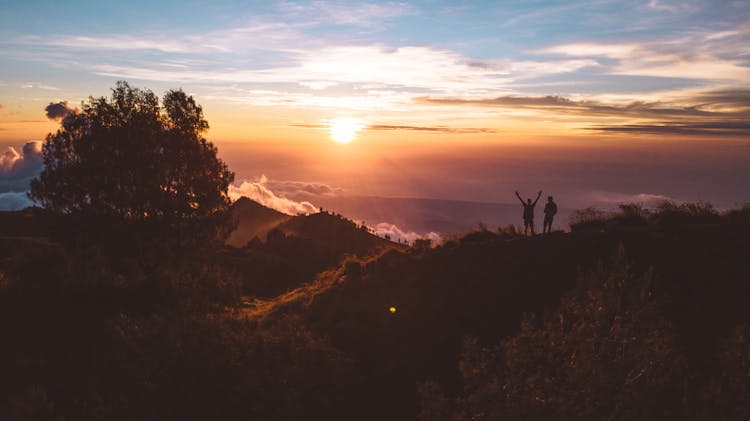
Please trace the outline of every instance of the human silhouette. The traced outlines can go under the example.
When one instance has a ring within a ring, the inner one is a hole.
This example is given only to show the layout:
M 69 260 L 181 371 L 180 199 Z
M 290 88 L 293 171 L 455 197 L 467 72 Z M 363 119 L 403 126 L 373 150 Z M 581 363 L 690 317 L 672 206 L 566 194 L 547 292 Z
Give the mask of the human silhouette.
M 548 196 L 548 201 L 545 205 L 544 210 L 545 215 L 543 225 L 543 233 L 550 233 L 554 217 L 557 212 L 557 205 L 553 200 L 553 196 Z
M 528 198 L 526 202 L 522 199 L 518 191 L 515 192 L 516 196 L 522 204 L 524 208 L 523 214 L 524 226 L 524 235 L 528 235 L 528 231 L 530 230 L 532 235 L 535 235 L 534 228 L 534 208 L 540 197 L 542 193 L 541 189 L 538 193 L 537 198 L 532 202 L 531 198 Z

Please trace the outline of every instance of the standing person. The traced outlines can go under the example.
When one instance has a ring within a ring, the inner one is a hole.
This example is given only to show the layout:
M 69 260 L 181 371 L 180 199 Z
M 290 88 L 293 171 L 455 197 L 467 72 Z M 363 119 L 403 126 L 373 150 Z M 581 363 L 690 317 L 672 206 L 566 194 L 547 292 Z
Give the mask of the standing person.
M 532 235 L 535 235 L 534 228 L 534 208 L 540 197 L 543 192 L 540 190 L 536 199 L 532 202 L 531 198 L 527 198 L 527 202 L 524 202 L 520 195 L 518 191 L 515 192 L 516 196 L 522 204 L 524 208 L 523 214 L 524 226 L 524 235 L 528 235 L 528 231 L 530 230 Z
M 545 216 L 543 224 L 543 233 L 550 233 L 554 217 L 557 212 L 557 205 L 553 200 L 553 196 L 548 196 L 548 202 L 545 204 L 544 211 Z

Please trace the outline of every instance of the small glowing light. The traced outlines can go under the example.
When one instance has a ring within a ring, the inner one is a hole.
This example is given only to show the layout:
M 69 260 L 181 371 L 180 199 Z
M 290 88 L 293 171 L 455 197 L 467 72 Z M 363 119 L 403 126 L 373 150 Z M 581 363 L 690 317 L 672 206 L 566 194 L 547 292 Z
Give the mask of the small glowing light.
M 350 143 L 356 136 L 357 132 L 365 127 L 364 121 L 353 118 L 342 118 L 344 117 L 331 120 L 330 125 L 330 136 L 333 141 L 343 144 Z
M 395 306 L 390 306 L 388 310 L 392 314 L 396 313 L 397 310 Z

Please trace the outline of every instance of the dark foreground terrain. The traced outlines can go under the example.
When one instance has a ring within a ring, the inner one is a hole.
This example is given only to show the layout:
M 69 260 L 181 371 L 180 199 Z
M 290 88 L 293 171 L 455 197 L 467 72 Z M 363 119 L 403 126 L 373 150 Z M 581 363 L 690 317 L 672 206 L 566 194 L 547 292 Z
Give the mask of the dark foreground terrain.
M 605 215 L 589 210 L 574 216 L 571 232 L 524 238 L 510 229 L 470 232 L 431 249 L 425 242 L 408 248 L 365 236 L 366 231 L 323 215 L 306 217 L 246 246 L 203 248 L 146 237 L 132 228 L 93 233 L 80 227 L 81 222 L 52 217 L 35 210 L 0 215 L 0 419 L 112 420 L 217 419 L 423 419 L 427 420 L 566 419 L 748 419 L 750 415 L 750 290 L 750 208 L 720 213 L 705 205 L 665 205 L 654 212 L 624 205 L 618 213 Z M 283 275 L 273 274 L 274 261 Z

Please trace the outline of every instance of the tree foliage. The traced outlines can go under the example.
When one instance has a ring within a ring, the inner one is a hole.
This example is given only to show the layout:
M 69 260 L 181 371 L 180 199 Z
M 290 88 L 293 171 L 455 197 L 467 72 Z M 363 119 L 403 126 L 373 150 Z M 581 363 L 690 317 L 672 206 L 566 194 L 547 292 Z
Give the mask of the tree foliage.
M 118 82 L 110 97 L 90 98 L 80 111 L 63 119 L 60 130 L 47 136 L 43 150 L 45 169 L 31 184 L 31 198 L 46 208 L 59 213 L 114 218 L 126 221 L 179 221 L 192 220 L 214 215 L 226 209 L 230 203 L 227 194 L 228 187 L 233 180 L 233 174 L 217 155 L 217 148 L 203 137 L 208 125 L 198 104 L 181 90 L 169 90 L 161 101 L 151 90 L 132 88 L 127 82 Z

